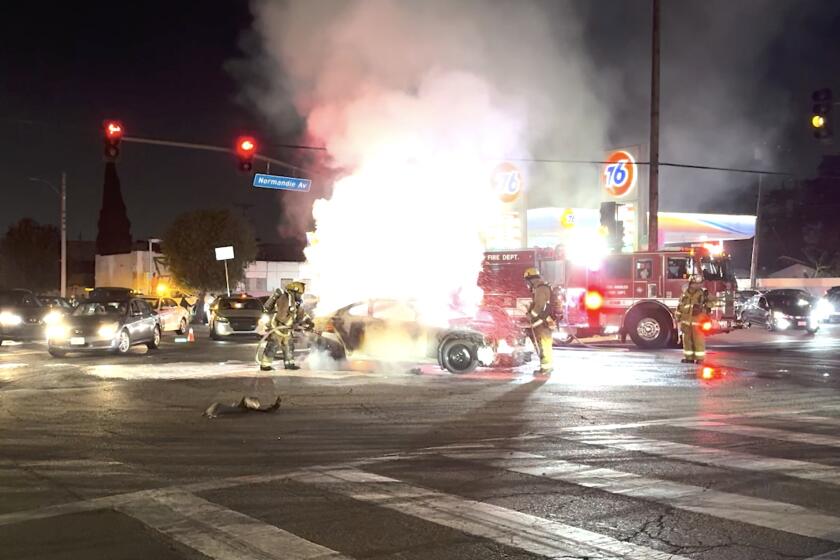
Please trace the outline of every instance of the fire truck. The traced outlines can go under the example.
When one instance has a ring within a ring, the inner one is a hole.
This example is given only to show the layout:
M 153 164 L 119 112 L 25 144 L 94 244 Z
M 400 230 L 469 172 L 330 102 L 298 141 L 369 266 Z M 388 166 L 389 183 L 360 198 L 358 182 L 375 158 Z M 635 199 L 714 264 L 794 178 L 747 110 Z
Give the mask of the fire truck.
M 704 323 L 703 330 L 710 334 L 729 331 L 738 327 L 734 307 L 736 284 L 729 257 L 718 244 L 705 244 L 697 246 L 646 252 L 609 254 L 597 266 L 576 264 L 565 258 L 562 248 L 487 252 L 478 282 L 484 293 L 483 306 L 502 309 L 510 316 L 525 321 L 525 310 L 530 302 L 531 295 L 523 279 L 525 268 L 536 267 L 554 290 L 553 304 L 560 331 L 580 337 L 596 335 L 619 335 L 623 341 L 628 337 L 640 348 L 651 349 L 661 348 L 678 343 L 679 331 L 675 313 L 679 299 L 691 275 L 702 275 L 703 287 L 715 300 L 709 320 Z

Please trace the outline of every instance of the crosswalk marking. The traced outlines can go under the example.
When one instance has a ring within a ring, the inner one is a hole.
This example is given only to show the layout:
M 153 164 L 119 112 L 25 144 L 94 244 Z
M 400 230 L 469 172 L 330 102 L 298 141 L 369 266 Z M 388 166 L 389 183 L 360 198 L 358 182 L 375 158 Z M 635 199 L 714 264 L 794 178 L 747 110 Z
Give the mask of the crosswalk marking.
M 446 494 L 408 484 L 395 479 L 349 468 L 339 468 L 307 473 L 295 478 L 301 482 L 329 487 L 330 491 L 338 492 L 360 501 L 371 503 L 476 536 L 552 558 L 560 556 L 589 556 L 601 558 L 604 554 L 629 560 L 688 560 L 682 556 L 667 553 L 617 540 L 605 535 L 501 507 Z
M 819 446 L 840 447 L 840 438 L 826 435 L 789 431 L 779 429 L 735 424 L 713 421 L 670 421 L 668 425 L 677 427 L 702 430 L 737 435 L 797 443 L 801 443 Z
M 617 494 L 654 501 L 671 507 L 819 539 L 840 542 L 840 518 L 827 515 L 799 506 L 770 500 L 728 493 L 671 481 L 646 477 L 636 474 L 549 458 L 535 454 L 492 450 L 455 453 L 445 453 L 444 456 L 455 459 L 474 460 L 490 466 L 524 474 L 551 479 Z
M 191 548 L 212 559 L 265 560 L 337 560 L 349 557 L 238 512 L 226 508 L 185 492 L 163 494 L 127 503 L 118 509 L 178 542 Z
M 628 451 L 635 451 L 689 462 L 721 467 L 762 472 L 768 472 L 805 480 L 817 481 L 840 486 L 840 468 L 806 461 L 767 457 L 740 452 L 645 438 L 629 435 L 609 433 L 565 435 L 563 439 L 585 444 L 608 447 Z

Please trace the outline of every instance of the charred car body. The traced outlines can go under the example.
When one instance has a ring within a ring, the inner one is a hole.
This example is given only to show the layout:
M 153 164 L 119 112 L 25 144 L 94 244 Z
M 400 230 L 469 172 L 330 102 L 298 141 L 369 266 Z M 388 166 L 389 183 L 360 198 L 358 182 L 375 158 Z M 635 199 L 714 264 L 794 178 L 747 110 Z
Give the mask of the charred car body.
M 379 299 L 355 303 L 344 307 L 326 317 L 316 319 L 315 331 L 319 336 L 314 345 L 328 351 L 334 359 L 343 359 L 356 351 L 376 356 L 393 353 L 401 359 L 433 359 L 444 369 L 452 373 L 468 373 L 480 366 L 505 365 L 520 365 L 530 360 L 531 353 L 521 350 L 522 339 L 496 339 L 503 329 L 489 310 L 472 318 L 464 318 L 448 322 L 447 326 L 434 325 L 424 320 L 413 303 L 395 300 Z

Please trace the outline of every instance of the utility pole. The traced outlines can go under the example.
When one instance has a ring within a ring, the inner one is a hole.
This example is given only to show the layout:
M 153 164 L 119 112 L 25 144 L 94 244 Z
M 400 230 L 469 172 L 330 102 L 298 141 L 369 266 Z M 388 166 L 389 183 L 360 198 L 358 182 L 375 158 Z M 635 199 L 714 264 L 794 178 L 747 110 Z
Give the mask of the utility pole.
M 59 219 L 61 255 L 60 290 L 61 297 L 66 297 L 67 285 L 67 246 L 66 223 L 66 172 L 61 173 L 60 187 L 58 189 L 50 181 L 37 177 L 29 177 L 28 181 L 42 183 L 48 186 L 60 199 L 60 214 Z
M 60 214 L 61 250 L 61 270 L 60 293 L 61 297 L 65 298 L 67 294 L 67 232 L 66 209 L 66 172 L 62 172 L 60 184 Z
M 752 250 L 750 274 L 750 285 L 752 289 L 756 289 L 757 285 L 757 274 L 758 262 L 759 240 L 760 216 L 761 207 L 762 187 L 762 175 L 759 173 L 758 182 L 758 192 L 756 206 L 756 214 L 755 229 Z
M 648 246 L 649 250 L 658 250 L 658 241 L 659 157 L 659 110 L 660 76 L 660 0 L 652 0 L 652 52 L 651 85 L 650 136 L 649 196 L 648 203 L 649 218 Z

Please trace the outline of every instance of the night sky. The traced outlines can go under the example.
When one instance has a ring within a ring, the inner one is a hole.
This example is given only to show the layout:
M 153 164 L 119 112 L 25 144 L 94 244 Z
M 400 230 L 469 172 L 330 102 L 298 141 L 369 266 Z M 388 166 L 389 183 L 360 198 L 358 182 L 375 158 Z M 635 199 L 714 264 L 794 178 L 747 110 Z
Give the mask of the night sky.
M 26 181 L 32 175 L 57 182 L 62 169 L 68 173 L 69 236 L 94 239 L 101 195 L 103 166 L 100 127 L 103 118 L 121 118 L 129 135 L 228 145 L 242 132 L 251 132 L 262 140 L 262 151 L 283 159 L 290 153 L 270 146 L 299 140 L 292 133 L 281 137 L 241 95 L 242 87 L 235 77 L 236 60 L 244 58 L 252 16 L 247 2 L 208 0 L 200 2 L 76 2 L 14 3 L 14 7 L 4 6 L 0 24 L 0 185 L 4 198 L 0 211 L 0 232 L 25 215 L 49 223 L 57 223 L 58 201 L 45 186 Z M 761 65 L 746 70 L 756 73 L 743 97 L 732 100 L 761 123 L 777 121 L 786 132 L 785 141 L 768 147 L 774 167 L 794 170 L 804 176 L 814 173 L 821 154 L 838 150 L 816 143 L 803 123 L 810 108 L 810 91 L 822 87 L 835 87 L 835 97 L 840 96 L 836 61 L 840 59 L 840 1 L 801 0 L 808 16 L 780 29 L 769 42 Z M 118 169 L 135 240 L 159 235 L 174 216 L 191 208 L 242 206 L 263 240 L 276 241 L 282 201 L 276 193 L 251 190 L 248 176 L 238 173 L 232 156 L 123 143 Z M 625 142 L 647 117 L 646 82 L 649 14 L 643 1 L 592 0 L 581 8 L 592 58 L 611 77 L 620 69 L 624 80 L 637 74 L 636 86 L 628 88 L 613 132 L 617 143 Z M 672 30 L 663 34 L 663 96 L 669 96 L 669 79 L 685 81 L 682 76 L 668 78 L 669 70 L 696 63 L 700 72 L 717 73 L 714 64 L 726 65 L 740 47 L 738 36 L 727 37 L 726 49 L 673 31 L 692 24 L 691 10 L 669 9 L 678 3 L 665 0 L 663 20 Z M 675 96 L 663 100 L 663 143 L 668 143 L 668 125 L 691 110 L 691 105 Z M 729 211 L 733 206 L 720 198 L 675 209 L 664 192 L 664 209 Z M 756 21 L 743 20 L 744 34 L 761 22 L 762 13 L 755 13 Z M 750 202 L 742 190 L 731 197 Z M 713 165 L 715 161 L 685 161 Z

